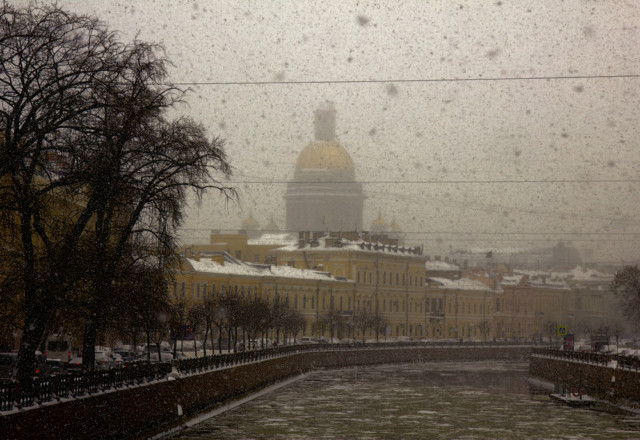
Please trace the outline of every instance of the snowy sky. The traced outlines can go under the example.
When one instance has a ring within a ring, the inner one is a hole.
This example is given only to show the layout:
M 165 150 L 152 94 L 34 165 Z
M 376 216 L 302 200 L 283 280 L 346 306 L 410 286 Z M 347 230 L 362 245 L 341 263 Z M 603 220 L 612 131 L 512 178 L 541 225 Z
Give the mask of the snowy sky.
M 213 193 L 191 209 L 182 234 L 184 242 L 206 242 L 210 228 L 235 229 L 250 210 L 263 226 L 272 214 L 279 226 L 284 227 L 284 181 L 291 180 L 297 155 L 313 138 L 313 110 L 326 100 L 332 100 L 337 110 L 338 138 L 354 159 L 357 178 L 365 184 L 365 226 L 376 218 L 379 208 L 390 223 L 394 215 L 413 243 L 424 243 L 427 255 L 469 247 L 512 248 L 552 244 L 559 238 L 572 241 L 577 248 L 593 252 L 592 260 L 617 263 L 639 258 L 640 230 L 636 217 L 640 209 L 638 78 L 583 78 L 589 76 L 640 75 L 640 1 L 404 1 L 172 1 L 146 0 L 124 1 L 62 0 L 58 4 L 75 12 L 97 15 L 128 42 L 133 38 L 163 43 L 173 64 L 171 80 L 178 83 L 218 83 L 275 82 L 271 84 L 194 84 L 181 111 L 204 123 L 213 135 L 225 138 L 241 200 L 228 206 Z M 354 79 L 375 82 L 286 84 L 298 81 L 349 81 Z M 549 183 L 544 180 L 579 180 L 571 183 Z M 457 81 L 453 79 L 489 79 L 481 81 Z

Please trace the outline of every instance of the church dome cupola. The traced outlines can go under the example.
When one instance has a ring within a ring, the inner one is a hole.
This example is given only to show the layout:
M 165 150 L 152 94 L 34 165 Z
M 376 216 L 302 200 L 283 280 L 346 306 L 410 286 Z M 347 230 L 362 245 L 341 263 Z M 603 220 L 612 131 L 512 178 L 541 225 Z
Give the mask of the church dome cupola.
M 249 217 L 242 221 L 240 233 L 246 233 L 249 238 L 254 238 L 260 235 L 260 226 L 258 222 L 253 218 L 252 211 L 250 211 Z
M 302 150 L 296 161 L 293 181 L 288 183 L 285 197 L 287 213 L 286 222 L 286 229 L 293 232 L 306 231 L 353 231 L 362 229 L 362 217 L 364 198 L 361 185 L 355 180 L 355 168 L 353 160 L 345 148 L 336 139 L 336 111 L 332 103 L 326 101 L 314 113 L 314 129 L 315 139 Z
M 388 223 L 383 219 L 381 214 L 381 210 L 379 210 L 378 218 L 372 222 L 371 227 L 371 232 L 376 233 L 383 233 L 387 232 L 388 228 Z

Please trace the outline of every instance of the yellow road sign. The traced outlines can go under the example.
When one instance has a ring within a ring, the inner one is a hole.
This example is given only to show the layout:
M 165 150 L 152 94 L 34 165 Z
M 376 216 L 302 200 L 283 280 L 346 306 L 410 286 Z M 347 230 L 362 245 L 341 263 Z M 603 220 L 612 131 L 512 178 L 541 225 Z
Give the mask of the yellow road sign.
M 563 336 L 567 335 L 567 327 L 565 326 L 558 326 L 557 331 L 559 336 Z

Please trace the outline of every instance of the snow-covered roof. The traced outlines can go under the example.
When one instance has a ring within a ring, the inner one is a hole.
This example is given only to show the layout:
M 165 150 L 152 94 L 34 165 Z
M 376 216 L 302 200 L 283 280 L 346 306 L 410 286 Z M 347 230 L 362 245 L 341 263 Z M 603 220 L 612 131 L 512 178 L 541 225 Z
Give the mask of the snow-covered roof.
M 465 290 L 494 290 L 489 286 L 477 280 L 473 280 L 469 278 L 464 278 L 453 280 L 446 278 L 434 277 L 430 277 L 427 279 L 440 284 L 444 288 L 450 289 Z
M 284 246 L 288 246 L 297 244 L 297 239 L 293 235 L 286 233 L 267 233 L 256 239 L 249 239 L 248 242 L 249 245 L 263 245 Z
M 500 280 L 501 285 L 510 286 L 515 286 L 519 284 L 524 276 L 525 275 L 516 275 L 514 276 L 503 276 L 503 278 L 501 282 Z
M 430 271 L 455 271 L 460 270 L 459 266 L 443 261 L 425 261 L 425 270 Z
M 352 282 L 341 277 L 337 278 L 326 272 L 304 269 L 299 269 L 287 266 L 263 265 L 247 263 L 232 258 L 228 260 L 227 258 L 228 254 L 225 254 L 225 264 L 223 265 L 209 259 L 202 259 L 199 261 L 189 258 L 185 259 L 193 268 L 196 272 L 217 274 L 222 275 L 233 275 L 261 277 L 275 277 L 327 281 Z
M 287 246 L 279 248 L 278 250 L 291 252 L 303 249 L 307 250 L 336 251 L 350 250 L 355 251 L 377 253 L 389 253 L 401 256 L 422 256 L 417 253 L 419 249 L 418 247 L 412 248 L 413 252 L 409 253 L 409 250 L 411 248 L 393 245 L 385 245 L 382 243 L 367 243 L 360 241 L 351 241 L 343 238 L 341 239 L 334 239 L 341 244 L 338 246 L 327 246 L 327 240 L 331 237 L 322 237 L 317 239 L 318 246 L 312 247 L 307 243 L 304 248 L 300 248 L 297 243 Z M 375 249 L 376 245 L 379 249 Z
M 613 279 L 613 275 L 606 274 L 593 269 L 585 268 L 578 266 L 573 269 L 568 271 L 536 271 L 518 270 L 519 273 L 529 275 L 530 279 L 544 277 L 547 279 L 547 283 L 551 280 L 556 280 L 559 282 L 563 280 L 586 281 L 607 281 Z

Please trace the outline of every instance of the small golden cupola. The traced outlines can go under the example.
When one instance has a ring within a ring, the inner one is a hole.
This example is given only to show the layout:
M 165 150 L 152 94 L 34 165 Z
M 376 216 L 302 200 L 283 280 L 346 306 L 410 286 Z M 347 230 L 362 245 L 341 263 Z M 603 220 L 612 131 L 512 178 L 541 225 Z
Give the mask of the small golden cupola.
M 377 234 L 384 233 L 388 231 L 388 223 L 383 219 L 381 214 L 381 210 L 379 210 L 378 218 L 371 224 L 371 232 Z
M 260 226 L 258 222 L 253 218 L 252 211 L 250 211 L 249 217 L 243 220 L 241 227 L 241 233 L 245 233 L 249 238 L 255 238 L 260 235 Z

